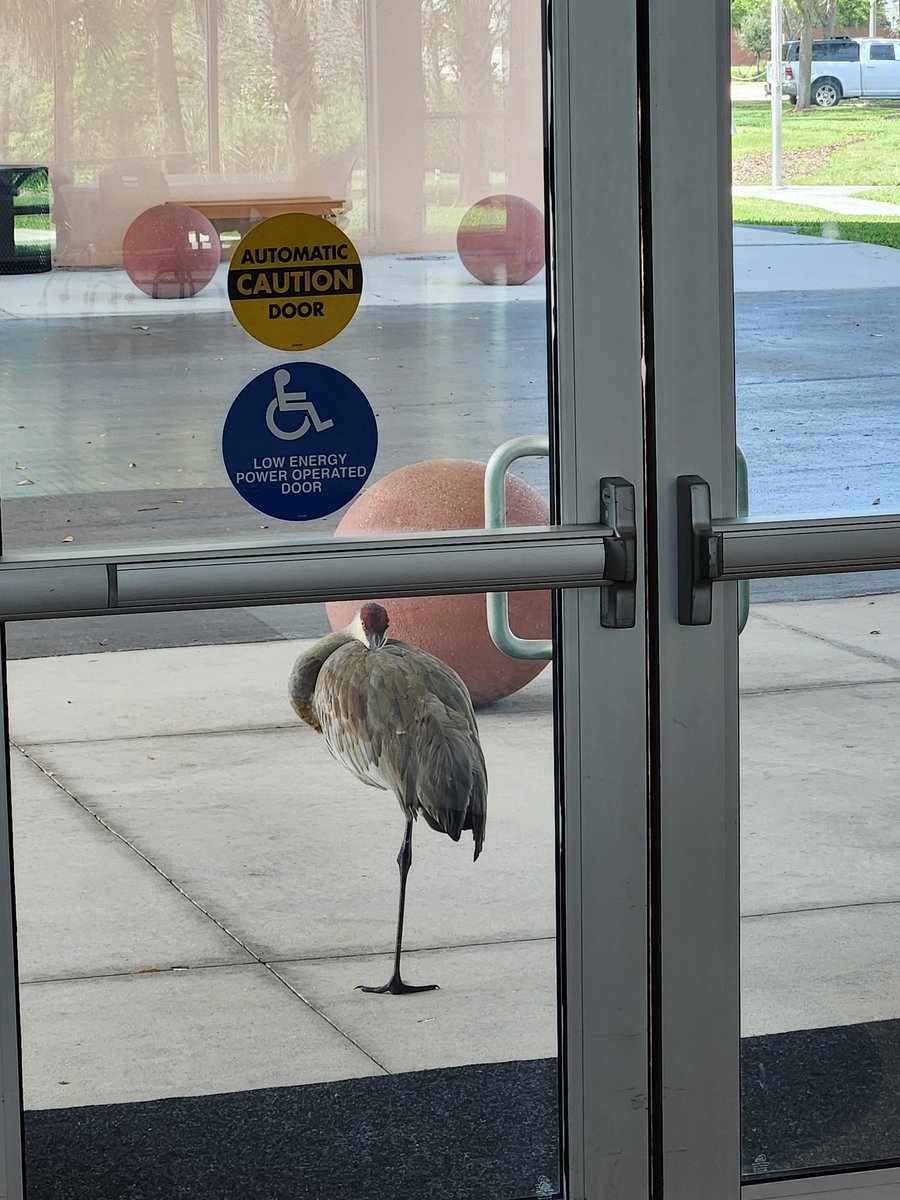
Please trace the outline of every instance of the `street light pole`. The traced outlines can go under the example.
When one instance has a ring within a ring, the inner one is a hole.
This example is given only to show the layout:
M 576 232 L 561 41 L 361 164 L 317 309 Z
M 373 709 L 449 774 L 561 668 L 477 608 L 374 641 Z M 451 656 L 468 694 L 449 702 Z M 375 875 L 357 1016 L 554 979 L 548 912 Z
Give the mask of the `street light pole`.
M 770 93 L 772 145 L 771 162 L 772 168 L 771 172 L 772 188 L 782 188 L 782 25 L 782 0 L 771 0 L 771 15 L 770 54 L 772 72 Z

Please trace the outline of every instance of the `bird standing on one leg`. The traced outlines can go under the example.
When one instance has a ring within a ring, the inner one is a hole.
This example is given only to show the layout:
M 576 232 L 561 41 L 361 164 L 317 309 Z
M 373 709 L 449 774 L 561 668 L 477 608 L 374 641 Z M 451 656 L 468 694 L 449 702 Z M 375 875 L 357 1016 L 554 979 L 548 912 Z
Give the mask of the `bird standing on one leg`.
M 420 811 L 429 826 L 458 841 L 463 830 L 472 830 L 476 861 L 482 849 L 486 819 L 487 777 L 470 695 L 461 677 L 438 658 L 410 644 L 387 639 L 388 614 L 380 604 L 364 604 L 346 629 L 320 639 L 297 659 L 289 680 L 291 706 L 304 721 L 323 734 L 330 753 L 364 783 L 394 792 L 407 821 L 399 854 L 400 890 L 394 968 L 390 981 L 380 987 L 361 987 L 364 991 L 397 994 L 433 990 L 437 985 L 408 985 L 401 979 L 400 966 L 407 877 L 412 858 L 412 826 Z

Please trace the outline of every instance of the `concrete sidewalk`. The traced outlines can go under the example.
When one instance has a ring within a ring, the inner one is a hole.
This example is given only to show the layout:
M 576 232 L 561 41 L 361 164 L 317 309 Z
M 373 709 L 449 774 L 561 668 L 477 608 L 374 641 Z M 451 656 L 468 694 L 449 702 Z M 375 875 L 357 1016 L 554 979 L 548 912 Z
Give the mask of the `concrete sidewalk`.
M 878 190 L 875 185 L 856 185 L 848 186 L 788 184 L 781 187 L 774 187 L 766 185 L 735 185 L 732 190 L 734 196 L 758 198 L 793 205 L 818 208 L 827 213 L 845 216 L 879 215 L 900 218 L 900 206 L 880 201 L 867 199 L 862 193 Z
M 734 225 L 734 294 L 791 292 L 800 293 L 850 291 L 900 287 L 900 250 L 883 246 L 799 235 L 779 229 Z
M 306 1083 L 472 1063 L 548 1057 L 556 1053 L 553 731 L 550 669 L 524 690 L 478 714 L 491 780 L 488 841 L 477 865 L 466 842 L 455 845 L 419 824 L 410 883 L 405 971 L 411 982 L 438 982 L 442 990 L 405 998 L 366 995 L 353 989 L 389 975 L 402 821 L 394 797 L 362 787 L 328 756 L 320 737 L 294 719 L 285 698 L 286 677 L 300 644 L 287 641 L 259 645 L 194 647 L 17 661 L 9 665 L 14 791 L 14 821 L 26 1107 L 53 1108 Z M 893 753 L 900 716 L 900 596 L 755 606 L 742 640 L 744 1025 L 753 1034 L 900 1016 L 897 766 Z

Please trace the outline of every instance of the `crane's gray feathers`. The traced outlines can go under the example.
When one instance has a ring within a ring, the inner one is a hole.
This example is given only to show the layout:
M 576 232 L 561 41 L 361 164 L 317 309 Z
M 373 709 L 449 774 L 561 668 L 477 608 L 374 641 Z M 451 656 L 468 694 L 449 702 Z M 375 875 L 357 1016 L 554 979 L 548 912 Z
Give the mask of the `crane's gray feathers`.
M 463 830 L 472 830 L 476 860 L 482 849 L 486 820 L 487 776 L 469 691 L 457 673 L 436 657 L 406 643 L 391 641 L 372 649 L 345 630 L 319 641 L 298 659 L 291 676 L 291 702 L 300 717 L 322 731 L 331 754 L 364 783 L 394 792 L 406 817 L 416 817 L 420 810 L 429 825 L 458 841 Z

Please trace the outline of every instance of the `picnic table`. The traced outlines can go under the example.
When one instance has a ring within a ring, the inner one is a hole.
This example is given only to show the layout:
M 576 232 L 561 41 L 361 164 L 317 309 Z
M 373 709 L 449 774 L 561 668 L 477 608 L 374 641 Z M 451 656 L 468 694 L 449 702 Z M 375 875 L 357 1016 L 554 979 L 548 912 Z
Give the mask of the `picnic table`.
M 50 202 L 43 200 L 35 203 L 15 204 L 15 200 L 31 176 L 42 174 L 45 182 L 47 177 L 47 167 L 33 164 L 0 164 L 0 274 L 47 270 L 51 267 L 49 249 L 29 253 L 17 252 L 15 238 L 15 220 L 17 215 L 50 215 Z

